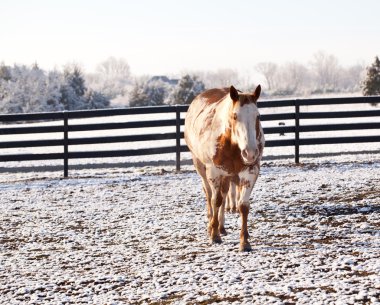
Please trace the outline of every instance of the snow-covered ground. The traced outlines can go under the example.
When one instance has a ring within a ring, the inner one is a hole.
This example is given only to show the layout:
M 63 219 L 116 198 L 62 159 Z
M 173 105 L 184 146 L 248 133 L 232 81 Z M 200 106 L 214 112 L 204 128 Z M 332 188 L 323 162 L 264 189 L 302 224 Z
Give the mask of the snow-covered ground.
M 0 177 L 0 304 L 380 304 L 380 156 L 375 154 L 345 159 L 337 158 L 296 166 L 286 161 L 264 162 L 259 180 L 251 197 L 251 211 L 249 217 L 249 227 L 253 252 L 239 253 L 239 218 L 237 214 L 228 214 L 226 218 L 227 235 L 221 245 L 210 245 L 206 234 L 205 202 L 199 178 L 190 166 L 186 166 L 181 173 L 175 173 L 172 167 L 159 168 L 155 167 L 81 170 L 72 171 L 69 179 L 61 179 L 62 172 L 20 173 L 3 173 Z
M 253 252 L 239 253 L 239 218 L 237 214 L 228 214 L 226 220 L 228 234 L 221 245 L 210 246 L 206 232 L 205 202 L 199 178 L 191 165 L 184 165 L 180 173 L 174 172 L 174 166 L 162 166 L 168 161 L 174 162 L 175 154 L 91 160 L 70 160 L 69 179 L 62 179 L 62 161 L 7 163 L 0 163 L 0 304 L 380 304 L 380 143 L 307 146 L 301 147 L 301 165 L 296 166 L 293 161 L 294 147 L 267 148 L 261 174 L 251 198 L 249 225 Z M 175 145 L 175 140 L 145 143 L 127 143 L 87 146 L 86 149 L 134 149 L 139 147 Z M 302 137 L 379 135 L 378 129 L 365 131 L 306 133 Z M 329 121 L 305 121 L 301 124 L 326 124 L 356 122 L 380 122 L 380 117 Z M 2 149 L 1 153 L 52 152 L 63 152 L 60 148 Z M 162 132 L 174 132 L 173 127 L 145 130 L 116 130 L 113 135 Z M 74 137 L 107 136 L 111 131 L 98 131 L 94 133 L 72 133 Z M 375 109 L 368 105 L 350 105 L 349 110 L 359 109 L 364 110 Z M 284 136 L 267 135 L 267 140 L 293 138 L 292 133 Z M 3 136 L 0 141 L 21 140 L 22 136 Z M 304 111 L 330 111 L 319 107 L 305 107 Z M 133 167 L 136 162 L 143 164 L 162 164 L 158 166 Z M 58 171 L 48 171 L 42 165 L 57 166 Z M 278 122 L 262 122 L 265 127 L 278 126 Z M 89 162 L 98 164 L 92 168 L 80 167 Z M 190 160 L 190 154 L 183 153 L 182 160 Z M 71 147 L 69 151 L 82 150 L 86 147 Z M 60 133 L 46 136 L 61 139 Z M 26 139 L 38 139 L 31 135 L 27 135 Z M 77 124 L 89 122 L 78 120 Z M 289 127 L 294 122 L 285 122 Z M 135 120 L 150 119 L 136 117 Z

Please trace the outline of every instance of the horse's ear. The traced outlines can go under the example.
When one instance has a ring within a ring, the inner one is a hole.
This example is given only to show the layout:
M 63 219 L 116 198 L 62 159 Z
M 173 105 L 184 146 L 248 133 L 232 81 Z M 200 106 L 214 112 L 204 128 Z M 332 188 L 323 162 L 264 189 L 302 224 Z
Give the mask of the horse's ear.
M 230 89 L 230 96 L 233 101 L 237 101 L 239 100 L 239 96 L 238 92 L 234 86 L 231 86 Z
M 260 97 L 261 91 L 261 85 L 258 85 L 255 90 L 253 94 L 253 99 L 255 104 L 256 104 L 259 97 Z

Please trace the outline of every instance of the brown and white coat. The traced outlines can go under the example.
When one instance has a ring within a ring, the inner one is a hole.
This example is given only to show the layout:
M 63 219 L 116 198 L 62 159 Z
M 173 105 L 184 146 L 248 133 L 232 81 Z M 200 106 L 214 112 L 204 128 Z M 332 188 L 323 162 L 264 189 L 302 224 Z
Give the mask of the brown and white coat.
M 251 247 L 248 241 L 247 219 L 249 210 L 249 197 L 259 174 L 261 160 L 265 142 L 264 135 L 257 106 L 257 102 L 262 88 L 258 86 L 253 94 L 240 93 L 232 85 L 231 88 L 215 89 L 208 90 L 196 97 L 190 106 L 185 119 L 185 140 L 191 152 L 196 170 L 200 174 L 207 200 L 207 207 L 209 223 L 208 228 L 212 243 L 221 243 L 220 234 L 225 234 L 224 221 L 224 211 L 225 199 L 232 183 L 231 199 L 237 198 L 237 208 L 242 218 L 242 225 L 240 237 L 240 250 L 249 251 Z

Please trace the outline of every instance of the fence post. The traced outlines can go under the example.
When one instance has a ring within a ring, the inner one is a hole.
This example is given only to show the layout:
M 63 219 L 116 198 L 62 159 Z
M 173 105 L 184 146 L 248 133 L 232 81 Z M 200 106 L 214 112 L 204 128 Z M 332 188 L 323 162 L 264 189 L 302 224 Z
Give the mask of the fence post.
M 297 100 L 295 100 L 295 163 L 298 164 L 300 163 L 299 157 L 300 158 L 299 152 L 300 128 L 300 108 L 299 101 Z
M 181 128 L 180 113 L 180 109 L 177 104 L 176 109 L 176 171 L 180 171 L 180 160 L 181 142 L 180 144 L 181 137 L 181 133 L 180 126 Z
M 67 111 L 63 111 L 64 125 L 64 178 L 67 178 L 68 176 L 68 162 L 69 158 L 68 149 L 68 113 Z

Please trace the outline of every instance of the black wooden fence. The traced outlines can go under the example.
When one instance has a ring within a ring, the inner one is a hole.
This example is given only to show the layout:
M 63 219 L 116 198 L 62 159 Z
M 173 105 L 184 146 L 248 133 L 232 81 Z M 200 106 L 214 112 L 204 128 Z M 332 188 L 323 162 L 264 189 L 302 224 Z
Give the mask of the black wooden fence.
M 189 151 L 181 142 L 183 135 L 181 128 L 184 122 L 182 113 L 187 111 L 188 106 L 160 106 L 158 107 L 147 107 L 83 111 L 69 111 L 46 113 L 20 114 L 0 115 L 0 136 L 8 135 L 61 133 L 61 139 L 24 140 L 20 141 L 0 141 L 0 149 L 35 147 L 63 147 L 63 153 L 28 153 L 6 154 L 0 153 L 0 162 L 47 160 L 63 160 L 64 176 L 68 177 L 69 160 L 84 158 L 124 157 L 170 153 L 176 153 L 176 169 L 180 169 L 180 159 L 181 152 Z M 299 163 L 300 159 L 299 149 L 301 145 L 335 144 L 352 143 L 380 142 L 380 135 L 370 136 L 329 137 L 321 138 L 302 138 L 300 133 L 309 132 L 347 130 L 380 129 L 380 122 L 375 122 L 311 125 L 301 125 L 302 119 L 324 119 L 343 118 L 380 117 L 380 110 L 345 111 L 327 112 L 302 112 L 302 106 L 380 103 L 380 97 L 358 97 L 354 98 L 314 99 L 302 99 L 275 101 L 266 101 L 258 103 L 260 108 L 280 108 L 287 107 L 291 112 L 261 114 L 261 121 L 293 121 L 292 126 L 279 126 L 264 128 L 264 134 L 294 133 L 294 138 L 290 139 L 266 140 L 266 147 L 294 146 L 295 163 Z M 70 146 L 79 145 L 147 141 L 157 141 L 159 140 L 175 140 L 175 145 L 163 147 L 121 150 L 81 151 L 70 151 Z M 152 134 L 73 138 L 70 137 L 70 132 L 161 127 L 172 126 L 174 132 Z M 142 115 L 154 114 L 170 114 L 175 118 L 169 119 L 101 123 L 71 124 L 73 119 L 120 116 Z M 62 125 L 46 126 L 16 126 L 14 122 L 59 121 Z

